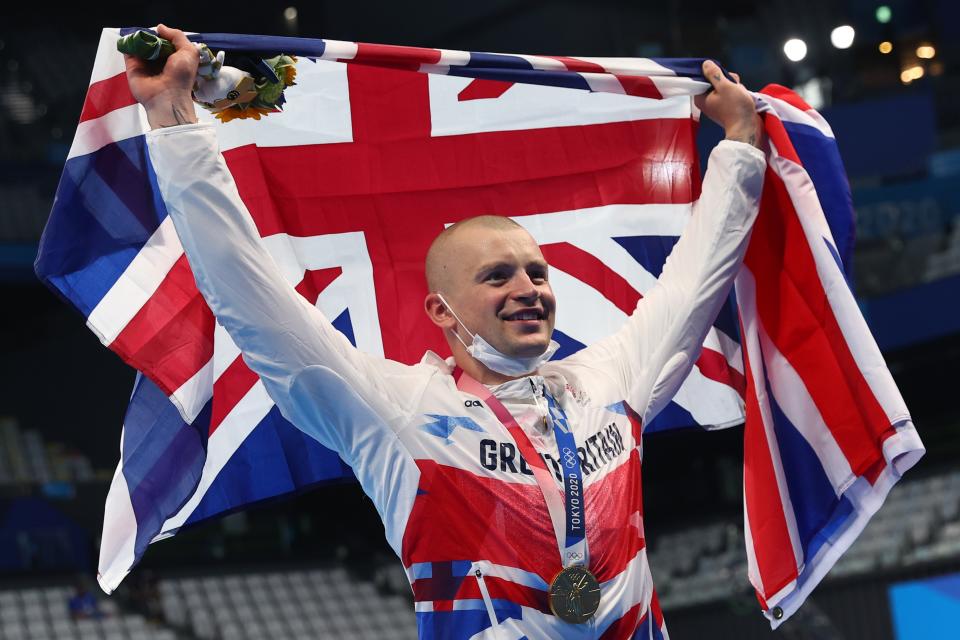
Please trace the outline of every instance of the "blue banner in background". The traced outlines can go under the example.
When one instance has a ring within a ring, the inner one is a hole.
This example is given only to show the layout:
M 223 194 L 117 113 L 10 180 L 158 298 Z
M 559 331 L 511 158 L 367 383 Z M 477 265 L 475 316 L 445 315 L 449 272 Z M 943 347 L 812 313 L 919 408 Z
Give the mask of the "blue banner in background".
M 889 596 L 896 640 L 956 640 L 960 635 L 960 572 L 944 576 L 894 585 L 889 589 Z
M 821 113 L 830 125 L 836 137 L 848 176 L 852 180 L 864 177 L 883 177 L 912 174 L 926 170 L 929 158 L 936 151 L 937 139 L 936 111 L 932 92 L 918 91 L 910 94 L 822 108 Z
M 887 186 L 868 188 L 861 187 L 852 191 L 855 210 L 857 239 L 860 244 L 892 237 L 910 238 L 933 233 L 944 233 L 960 214 L 960 192 L 957 188 L 957 176 L 921 180 Z

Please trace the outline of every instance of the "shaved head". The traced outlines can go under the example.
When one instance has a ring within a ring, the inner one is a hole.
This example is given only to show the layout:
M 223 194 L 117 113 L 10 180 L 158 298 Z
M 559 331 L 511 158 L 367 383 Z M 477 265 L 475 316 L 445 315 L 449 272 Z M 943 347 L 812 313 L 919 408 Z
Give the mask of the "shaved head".
M 542 355 L 550 344 L 555 322 L 556 300 L 548 279 L 549 267 L 535 238 L 521 225 L 506 217 L 486 215 L 463 220 L 447 228 L 437 236 L 427 253 L 425 268 L 429 291 L 424 300 L 424 309 L 431 321 L 442 329 L 458 366 L 481 382 L 498 383 L 511 378 L 490 369 L 468 351 L 468 342 L 481 338 L 493 348 L 508 357 L 529 357 Z
M 452 275 L 459 260 L 462 256 L 462 242 L 466 241 L 466 231 L 484 229 L 498 231 L 509 231 L 524 230 L 523 227 L 510 218 L 492 215 L 482 215 L 460 221 L 443 230 L 433 241 L 427 253 L 425 268 L 428 287 L 430 292 L 449 292 Z

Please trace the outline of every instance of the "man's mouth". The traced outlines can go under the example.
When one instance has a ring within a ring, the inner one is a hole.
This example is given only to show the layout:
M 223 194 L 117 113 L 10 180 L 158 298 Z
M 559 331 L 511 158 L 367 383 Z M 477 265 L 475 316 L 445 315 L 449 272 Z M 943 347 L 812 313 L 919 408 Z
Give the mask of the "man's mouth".
M 510 321 L 521 321 L 544 320 L 544 312 L 539 310 L 521 310 L 506 316 L 502 319 Z

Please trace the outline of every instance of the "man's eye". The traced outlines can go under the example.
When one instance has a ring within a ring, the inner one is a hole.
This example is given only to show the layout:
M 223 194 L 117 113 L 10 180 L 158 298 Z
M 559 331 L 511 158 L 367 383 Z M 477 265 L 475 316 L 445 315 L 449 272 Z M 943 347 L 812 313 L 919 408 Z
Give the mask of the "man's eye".
M 501 281 L 506 279 L 506 275 L 501 272 L 494 272 L 487 275 L 486 280 L 489 281 Z

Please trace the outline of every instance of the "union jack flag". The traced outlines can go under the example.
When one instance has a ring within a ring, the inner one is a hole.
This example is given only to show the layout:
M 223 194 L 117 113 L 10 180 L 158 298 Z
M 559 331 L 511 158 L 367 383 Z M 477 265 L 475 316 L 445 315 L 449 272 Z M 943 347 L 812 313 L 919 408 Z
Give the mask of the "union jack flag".
M 694 142 L 698 115 L 690 97 L 707 89 L 698 59 L 602 59 L 493 54 L 277 37 L 193 34 L 216 51 L 298 55 L 297 85 L 288 89 L 283 113 L 217 126 L 221 149 L 265 244 L 297 291 L 318 307 L 359 349 L 404 362 L 417 362 L 427 348 L 442 353 L 447 347 L 422 311 L 425 249 L 444 226 L 477 214 L 510 215 L 534 234 L 551 266 L 551 282 L 561 302 L 555 335 L 563 357 L 619 328 L 655 279 L 699 196 L 699 171 Z M 785 88 L 770 87 L 755 95 L 771 142 L 762 209 L 737 289 L 739 316 L 731 303 L 722 311 L 686 384 L 646 431 L 683 426 L 729 426 L 747 419 L 745 495 L 749 574 L 772 625 L 789 616 L 863 527 L 898 477 L 922 455 L 922 445 L 844 279 L 843 264 L 852 244 L 852 208 L 832 132 L 820 116 Z M 100 563 L 100 584 L 112 592 L 153 541 L 236 507 L 351 476 L 337 455 L 304 435 L 283 419 L 201 297 L 158 190 L 143 136 L 149 127 L 127 86 L 115 40 L 134 29 L 104 29 L 83 111 L 37 260 L 37 275 L 79 310 L 102 342 L 139 371 L 125 420 L 120 462 L 107 500 Z

